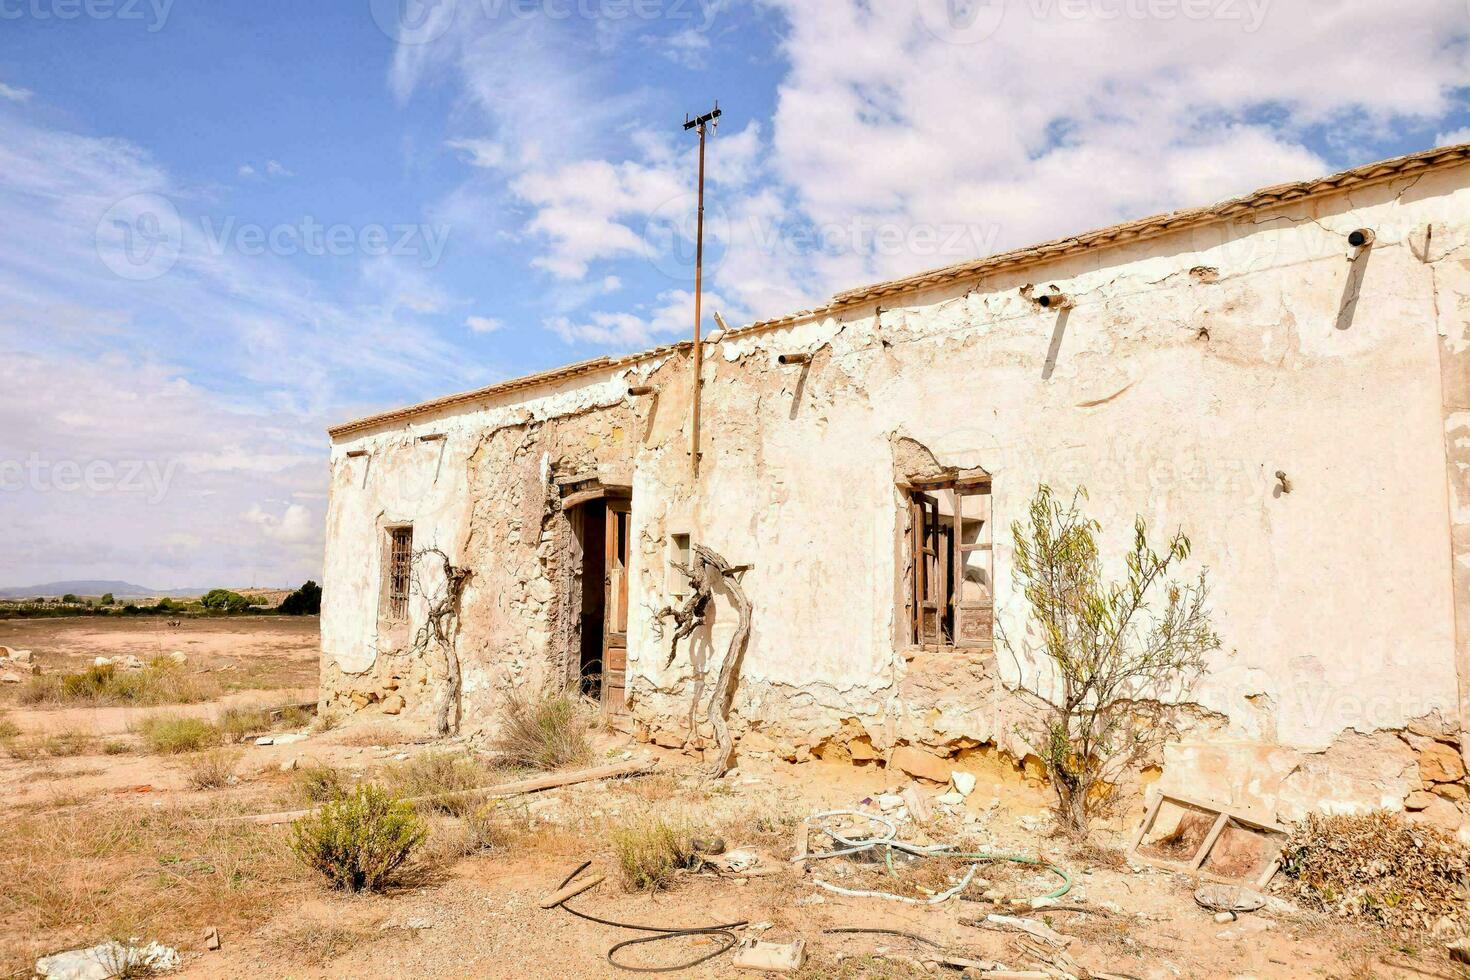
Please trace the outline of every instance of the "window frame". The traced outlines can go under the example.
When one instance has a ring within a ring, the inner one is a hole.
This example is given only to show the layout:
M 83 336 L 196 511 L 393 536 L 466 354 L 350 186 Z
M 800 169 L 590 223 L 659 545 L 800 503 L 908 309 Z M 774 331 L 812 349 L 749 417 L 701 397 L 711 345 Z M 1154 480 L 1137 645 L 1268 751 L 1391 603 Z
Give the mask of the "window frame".
M 380 618 L 390 622 L 402 622 L 407 620 L 411 587 L 413 552 L 413 525 L 405 523 L 387 526 L 384 552 L 382 597 L 380 607 Z M 404 544 L 403 548 L 399 547 L 401 538 Z
M 903 637 L 908 650 L 938 652 L 994 650 L 995 603 L 994 550 L 994 497 L 991 476 L 982 474 L 911 480 L 900 486 L 906 514 L 904 561 L 904 592 L 900 612 L 904 617 Z M 984 554 L 980 570 L 990 594 L 983 600 L 964 599 L 965 570 L 976 567 L 971 555 Z M 981 517 L 965 517 L 965 502 L 970 499 L 985 499 Z M 981 528 L 976 541 L 965 542 L 965 523 L 979 520 Z M 947 497 L 949 515 L 943 514 L 943 497 Z

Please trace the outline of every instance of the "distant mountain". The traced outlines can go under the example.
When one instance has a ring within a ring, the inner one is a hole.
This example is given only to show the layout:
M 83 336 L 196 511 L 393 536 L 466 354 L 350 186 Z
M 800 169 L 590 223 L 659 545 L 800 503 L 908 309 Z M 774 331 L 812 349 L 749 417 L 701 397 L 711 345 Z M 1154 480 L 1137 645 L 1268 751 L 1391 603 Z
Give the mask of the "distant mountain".
M 50 597 L 68 594 L 96 597 L 111 592 L 117 599 L 162 597 L 179 598 L 202 596 L 209 589 L 155 590 L 124 581 L 96 580 L 71 580 L 20 587 L 0 588 L 0 599 L 22 599 L 44 596 Z

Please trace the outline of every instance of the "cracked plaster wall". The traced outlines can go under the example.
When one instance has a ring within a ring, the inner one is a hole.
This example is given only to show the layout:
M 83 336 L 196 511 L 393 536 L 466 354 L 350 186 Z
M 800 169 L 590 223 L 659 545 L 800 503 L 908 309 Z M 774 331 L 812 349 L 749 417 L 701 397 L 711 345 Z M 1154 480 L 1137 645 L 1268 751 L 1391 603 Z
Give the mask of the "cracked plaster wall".
M 381 521 L 404 519 L 473 567 L 460 642 L 468 716 L 482 724 L 492 715 L 495 684 L 564 670 L 559 528 L 549 480 L 580 466 L 627 467 L 633 487 L 629 687 L 631 711 L 647 737 L 683 745 L 700 677 L 714 674 L 735 621 L 728 602 L 716 600 L 713 625 L 682 646 L 670 668 L 653 613 L 668 601 L 669 535 L 683 531 L 751 571 L 743 579 L 755 616 L 731 724 L 751 749 L 797 759 L 829 754 L 884 757 L 904 743 L 944 756 L 988 746 L 1022 758 L 1024 708 L 1006 689 L 1018 670 L 1044 678 L 1034 657 L 921 654 L 908 661 L 898 640 L 900 498 L 894 486 L 896 436 L 914 441 L 945 466 L 986 468 L 995 478 L 997 621 L 1024 648 L 1027 610 L 1012 589 L 1007 528 L 1041 481 L 1063 489 L 1085 483 L 1110 556 L 1121 554 L 1137 513 L 1161 534 L 1181 524 L 1194 541 L 1193 563 L 1210 567 L 1217 626 L 1225 641 L 1197 695 L 1203 721 L 1165 765 L 1165 779 L 1199 786 L 1270 757 L 1288 791 L 1227 781 L 1222 791 L 1278 806 L 1310 797 L 1350 808 L 1420 792 L 1410 755 L 1384 765 L 1368 785 L 1351 780 L 1353 739 L 1397 740 L 1413 719 L 1434 718 L 1437 736 L 1458 745 L 1466 651 L 1467 502 L 1466 308 L 1470 303 L 1470 168 L 1457 168 L 1020 270 L 711 345 L 705 356 L 703 461 L 697 489 L 689 476 L 687 355 L 575 380 L 339 441 L 334 447 L 323 636 L 326 688 L 383 672 L 384 633 L 376 619 Z M 1077 305 L 1061 314 L 1039 310 L 1022 293 L 1027 284 L 1063 290 Z M 417 433 L 447 431 L 437 482 Z M 1345 235 L 1362 226 L 1376 231 L 1373 248 L 1350 263 Z M 626 399 L 627 383 L 656 384 L 657 399 Z M 782 352 L 811 352 L 810 365 L 779 366 Z

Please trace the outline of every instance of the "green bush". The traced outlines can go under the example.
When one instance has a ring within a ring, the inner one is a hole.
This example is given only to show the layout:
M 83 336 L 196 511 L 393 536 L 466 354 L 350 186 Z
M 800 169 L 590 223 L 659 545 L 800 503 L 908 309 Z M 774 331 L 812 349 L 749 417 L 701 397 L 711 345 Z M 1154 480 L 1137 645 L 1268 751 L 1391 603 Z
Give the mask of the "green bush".
M 293 783 L 297 793 L 311 803 L 323 803 L 340 799 L 348 792 L 350 781 L 343 771 L 328 764 L 320 763 L 310 763 L 298 769 L 293 778 Z
M 290 848 L 304 864 L 324 875 L 333 886 L 349 891 L 382 890 L 427 837 L 427 828 L 410 804 L 397 799 L 383 789 L 370 784 L 323 806 L 318 813 L 301 818 L 292 825 Z

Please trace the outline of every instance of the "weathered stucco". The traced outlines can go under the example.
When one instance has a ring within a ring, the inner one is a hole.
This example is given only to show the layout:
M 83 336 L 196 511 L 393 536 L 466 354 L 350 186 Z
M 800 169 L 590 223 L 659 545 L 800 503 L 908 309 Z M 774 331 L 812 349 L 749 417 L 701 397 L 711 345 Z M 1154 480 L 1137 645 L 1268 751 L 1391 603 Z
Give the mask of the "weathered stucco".
M 1221 648 L 1196 692 L 1191 731 L 1164 761 L 1164 779 L 1284 811 L 1393 805 L 1446 784 L 1418 772 L 1425 745 L 1458 746 L 1470 712 L 1470 344 L 1470 166 L 1461 165 L 939 287 L 723 340 L 705 350 L 701 469 L 691 476 L 688 347 L 466 404 L 447 405 L 344 434 L 334 440 L 323 619 L 323 698 L 342 709 L 425 713 L 442 668 L 435 656 L 398 656 L 425 603 L 415 597 L 406 627 L 378 621 L 385 526 L 411 521 L 416 546 L 436 545 L 470 571 L 458 636 L 465 728 L 493 729 L 498 692 L 507 686 L 569 681 L 576 670 L 569 539 L 560 485 L 579 478 L 632 487 L 628 692 L 633 721 L 648 738 L 684 745 L 692 700 L 717 669 L 735 620 L 725 599 L 668 668 L 658 610 L 668 603 L 670 536 L 682 532 L 749 570 L 741 580 L 755 615 L 731 719 L 746 752 L 880 762 L 902 745 L 943 756 L 989 753 L 1021 763 L 1026 704 L 1011 692 L 1019 676 L 1044 686 L 1045 675 L 1027 642 L 1027 609 L 1012 585 L 1011 550 L 1004 530 L 995 537 L 996 620 L 1012 644 L 992 655 L 906 652 L 900 634 L 901 477 L 914 458 L 990 472 L 998 526 L 1021 517 L 1038 484 L 1087 488 L 1109 552 L 1121 556 L 1136 513 L 1160 530 L 1183 526 L 1194 543 L 1192 563 L 1208 566 Z M 1062 290 L 1075 305 L 1059 314 L 1037 307 L 1028 288 Z M 1373 245 L 1350 258 L 1348 233 L 1372 228 Z M 780 353 L 811 353 L 809 364 L 779 365 Z M 629 396 L 629 385 L 653 385 L 656 396 Z

